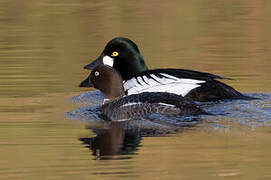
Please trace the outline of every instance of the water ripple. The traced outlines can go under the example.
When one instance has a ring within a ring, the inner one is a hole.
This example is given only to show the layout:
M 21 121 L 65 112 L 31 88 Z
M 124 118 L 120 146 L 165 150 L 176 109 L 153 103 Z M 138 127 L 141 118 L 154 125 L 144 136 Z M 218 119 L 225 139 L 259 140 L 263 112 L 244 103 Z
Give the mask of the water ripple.
M 211 123 L 213 127 L 218 128 L 230 128 L 225 126 L 225 124 L 221 125 L 219 121 L 224 121 L 238 123 L 245 126 L 251 127 L 270 126 L 271 124 L 271 94 L 258 93 L 256 94 L 248 94 L 246 95 L 256 97 L 260 99 L 247 101 L 245 100 L 225 100 L 216 102 L 200 103 L 199 104 L 202 108 L 213 115 L 208 116 L 188 117 L 167 117 L 156 114 L 152 114 L 142 119 L 135 124 L 133 120 L 133 126 L 142 127 L 142 124 L 148 128 L 152 126 L 157 127 L 168 129 L 176 129 L 176 127 L 182 127 L 193 126 L 203 121 L 208 121 L 209 125 Z M 73 103 L 78 104 L 88 105 L 88 107 L 79 108 L 75 110 L 66 113 L 67 118 L 75 120 L 82 120 L 88 122 L 97 122 L 102 123 L 105 121 L 99 117 L 101 113 L 99 109 L 103 99 L 103 94 L 99 91 L 89 91 L 91 92 L 86 92 L 72 98 Z

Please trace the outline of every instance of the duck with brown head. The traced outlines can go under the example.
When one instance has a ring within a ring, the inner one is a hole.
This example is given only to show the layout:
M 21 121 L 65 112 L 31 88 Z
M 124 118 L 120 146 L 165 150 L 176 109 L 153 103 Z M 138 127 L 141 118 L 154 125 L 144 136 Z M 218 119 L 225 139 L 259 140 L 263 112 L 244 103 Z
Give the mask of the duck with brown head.
M 100 90 L 104 95 L 104 103 L 108 100 L 113 100 L 118 98 L 124 96 L 124 89 L 122 85 L 122 79 L 118 72 L 108 66 L 105 66 L 101 65 L 97 67 L 96 67 L 85 80 L 81 82 L 79 86 L 82 87 L 93 87 Z
M 191 101 L 178 95 L 164 92 L 147 92 L 125 96 L 124 95 L 124 90 L 122 82 L 123 81 L 119 73 L 114 69 L 109 66 L 99 65 L 93 69 L 88 78 L 81 82 L 80 87 L 93 87 L 99 89 L 103 93 L 105 98 L 104 103 L 101 108 L 102 114 L 105 119 L 115 121 L 121 121 L 125 120 L 141 118 L 152 113 L 154 113 L 166 116 L 193 116 L 207 113 L 198 107 Z

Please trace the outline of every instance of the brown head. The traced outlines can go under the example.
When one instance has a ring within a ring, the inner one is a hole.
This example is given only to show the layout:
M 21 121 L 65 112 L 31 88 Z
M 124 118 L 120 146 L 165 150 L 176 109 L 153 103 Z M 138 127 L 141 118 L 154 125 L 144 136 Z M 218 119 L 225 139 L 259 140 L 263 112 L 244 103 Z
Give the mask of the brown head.
M 116 70 L 109 66 L 105 65 L 100 65 L 96 67 L 92 70 L 92 71 L 88 78 L 81 82 L 79 86 L 82 87 L 93 87 L 98 89 L 104 94 L 104 98 L 110 100 L 111 100 L 115 99 L 124 95 L 124 90 L 122 82 L 123 81 L 120 75 Z

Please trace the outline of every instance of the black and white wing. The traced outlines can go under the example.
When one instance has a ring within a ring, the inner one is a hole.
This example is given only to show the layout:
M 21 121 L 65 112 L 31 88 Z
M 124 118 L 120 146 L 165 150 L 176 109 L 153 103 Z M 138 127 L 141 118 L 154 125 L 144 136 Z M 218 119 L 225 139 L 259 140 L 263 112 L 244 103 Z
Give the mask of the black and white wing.
M 128 95 L 135 94 L 143 92 L 166 92 L 184 96 L 194 89 L 201 86 L 201 84 L 207 82 L 205 81 L 218 78 L 223 79 L 219 76 L 214 75 L 207 73 L 203 73 L 195 71 L 186 70 L 178 69 L 157 69 L 155 70 L 151 70 L 142 72 L 138 74 L 124 83 L 124 88 Z

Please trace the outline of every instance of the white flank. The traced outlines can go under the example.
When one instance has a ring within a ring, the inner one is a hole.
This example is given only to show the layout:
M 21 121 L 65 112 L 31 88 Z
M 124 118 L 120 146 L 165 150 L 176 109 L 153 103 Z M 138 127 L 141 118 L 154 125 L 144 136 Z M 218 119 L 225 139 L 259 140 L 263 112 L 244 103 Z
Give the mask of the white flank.
M 184 78 L 178 78 L 164 73 L 160 73 L 160 74 L 165 77 L 159 77 L 153 74 L 149 75 L 153 78 L 148 78 L 147 76 L 143 76 L 143 80 L 141 77 L 133 78 L 129 80 L 124 83 L 124 89 L 128 91 L 128 95 L 135 94 L 143 92 L 165 92 L 172 93 L 184 96 L 190 92 L 191 90 L 200 86 L 200 83 L 203 83 L 207 81 L 201 80 L 190 79 Z
M 165 73 L 161 73 L 159 74 L 169 78 L 176 80 L 180 79 L 174 76 L 172 76 L 168 74 Z
M 121 106 L 122 107 L 130 106 L 135 105 L 141 105 L 143 103 L 139 102 L 130 102 L 132 103 L 128 103 Z
M 112 120 L 116 122 L 121 122 L 126 121 L 131 119 L 119 119 L 117 120 Z
M 146 78 L 148 77 L 144 75 L 143 78 L 144 81 L 147 82 L 151 79 Z
M 207 81 L 192 79 L 178 78 L 177 77 L 169 75 L 164 73 L 159 73 L 162 75 L 171 79 L 175 79 L 173 80 L 176 81 L 186 83 L 190 83 L 192 84 L 203 83 Z
M 124 89 L 126 90 L 132 88 L 130 87 L 134 87 L 141 86 L 137 83 L 136 78 L 131 78 L 133 79 L 130 79 L 124 83 Z
M 144 86 L 147 85 L 143 80 L 141 77 L 137 77 L 138 82 L 142 85 Z
M 108 56 L 104 56 L 103 59 L 103 64 L 113 67 L 114 59 Z
M 164 103 L 158 103 L 158 104 L 166 106 L 175 107 L 175 105 Z
M 150 74 L 151 77 L 156 81 L 160 82 L 161 78 L 159 78 L 155 75 L 154 74 Z

